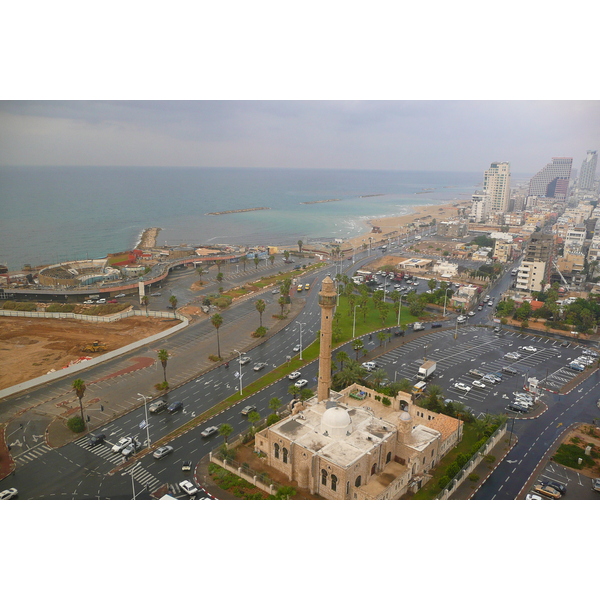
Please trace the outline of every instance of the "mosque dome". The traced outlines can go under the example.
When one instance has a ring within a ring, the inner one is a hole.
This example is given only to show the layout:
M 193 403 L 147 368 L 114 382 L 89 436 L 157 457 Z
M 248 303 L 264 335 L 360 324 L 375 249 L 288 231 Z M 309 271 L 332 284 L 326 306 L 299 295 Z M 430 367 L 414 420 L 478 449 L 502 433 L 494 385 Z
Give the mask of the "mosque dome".
M 412 418 L 410 414 L 406 411 L 401 411 L 401 413 L 399 419 L 402 421 L 407 422 L 412 420 Z
M 352 428 L 351 429 L 352 420 L 347 410 L 339 406 L 335 406 L 326 410 L 323 414 L 321 420 L 321 433 L 334 438 L 341 438 L 346 436 L 346 434 L 351 432 Z

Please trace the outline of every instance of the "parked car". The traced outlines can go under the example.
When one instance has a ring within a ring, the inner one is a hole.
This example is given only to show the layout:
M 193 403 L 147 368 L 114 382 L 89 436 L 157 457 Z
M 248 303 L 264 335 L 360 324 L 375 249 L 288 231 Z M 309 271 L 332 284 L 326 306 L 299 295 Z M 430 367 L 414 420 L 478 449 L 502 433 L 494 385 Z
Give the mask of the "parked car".
M 106 302 L 108 303 L 118 303 L 118 300 L 114 299 L 111 299 Z
M 258 364 L 257 362 L 253 368 L 254 371 L 258 371 L 262 370 L 266 365 L 267 367 L 267 363 L 263 362 L 259 362 Z
M 572 362 L 568 364 L 569 369 L 575 370 L 580 372 L 585 370 L 586 366 L 579 363 L 575 361 Z
M 475 316 L 475 312 L 473 311 L 469 311 L 468 314 L 469 317 Z
M 467 319 L 464 315 L 459 315 L 457 318 L 457 322 L 460 323 L 464 323 Z
M 91 435 L 89 438 L 89 446 L 95 446 L 101 443 L 103 443 L 106 438 L 106 436 L 104 433 L 100 433 L 95 435 Z
M 528 493 L 530 494 L 527 494 L 525 499 L 528 500 L 543 500 L 543 498 L 537 494 L 532 493 Z
M 132 442 L 132 438 L 128 436 L 126 437 L 122 437 L 113 445 L 112 450 L 114 452 L 120 452 L 127 446 Z
M 537 351 L 537 348 L 536 348 L 532 346 L 524 346 L 519 348 L 521 349 L 528 352 L 532 352 L 532 353 Z
M 483 309 L 483 305 L 479 305 L 477 309 L 479 311 L 481 311 Z
M 296 388 L 302 388 L 308 384 L 308 381 L 305 379 L 300 379 L 294 384 Z
M 363 362 L 361 366 L 370 372 L 371 371 L 377 368 L 377 366 L 375 362 L 371 361 L 367 362 Z
M 244 416 L 246 416 L 252 412 L 256 410 L 256 406 L 252 405 L 247 405 L 242 409 L 241 414 Z
M 597 478 L 592 480 L 592 488 L 595 492 L 596 491 L 600 492 L 600 478 Z
M 482 379 L 482 381 L 493 384 L 495 384 L 497 383 L 496 379 L 488 374 L 489 375 L 485 375 Z
M 273 289 L 271 293 L 273 294 L 277 294 L 281 292 L 280 291 L 279 289 Z
M 486 374 L 481 371 L 476 369 L 472 369 L 467 373 L 479 379 L 485 376 L 485 375 Z
M 94 304 L 94 301 L 92 300 L 86 300 L 82 303 L 85 304 Z
M 505 366 L 501 368 L 502 372 L 507 373 L 513 375 L 518 373 L 518 371 L 512 367 L 510 366 Z
M 486 386 L 482 381 L 478 380 L 474 380 L 472 383 L 473 386 L 480 388 L 485 388 Z
M 301 376 L 301 372 L 297 371 L 294 371 L 288 375 L 288 379 L 292 380 L 296 380 L 297 379 Z
M 156 449 L 154 453 L 153 454 L 153 458 L 158 459 L 160 459 L 172 453 L 174 450 L 172 446 L 166 445 L 167 446 L 162 446 Z
M 1 493 L 0 491 L 0 500 L 9 500 L 18 498 L 18 491 L 17 489 L 13 487 L 2 491 Z
M 251 358 L 245 355 L 242 355 L 238 360 L 238 361 L 240 365 L 244 365 L 250 362 L 251 362 Z
M 179 487 L 186 493 L 190 496 L 195 495 L 198 491 L 198 490 L 189 480 L 185 480 L 179 483 Z
M 493 330 L 494 333 L 500 333 L 501 329 L 500 327 L 495 327 Z
M 516 352 L 510 352 L 506 354 L 505 353 L 504 358 L 507 358 L 517 360 L 521 358 L 522 356 L 520 353 Z
M 126 296 L 126 294 L 125 293 L 121 293 L 116 295 L 115 294 L 115 298 L 121 298 Z
M 469 392 L 471 389 L 471 387 L 461 382 L 456 382 L 455 384 L 454 382 L 454 387 L 462 391 Z
M 178 411 L 183 409 L 183 402 L 181 401 L 176 401 L 174 402 L 168 406 L 167 411 L 172 414 Z
M 537 493 L 544 496 L 554 499 L 560 499 L 561 495 L 557 490 L 552 487 L 548 486 L 541 485 L 537 485 L 533 487 L 533 492 Z
M 153 292 L 155 293 L 151 293 L 150 296 L 155 297 L 161 296 L 161 293 L 159 292 Z
M 206 438 L 218 432 L 218 427 L 216 426 L 210 426 L 204 430 L 200 433 L 201 437 Z
M 549 486 L 555 489 L 563 495 L 566 494 L 567 488 L 565 485 L 559 482 L 558 482 L 547 480 L 541 482 L 541 484 L 545 486 Z

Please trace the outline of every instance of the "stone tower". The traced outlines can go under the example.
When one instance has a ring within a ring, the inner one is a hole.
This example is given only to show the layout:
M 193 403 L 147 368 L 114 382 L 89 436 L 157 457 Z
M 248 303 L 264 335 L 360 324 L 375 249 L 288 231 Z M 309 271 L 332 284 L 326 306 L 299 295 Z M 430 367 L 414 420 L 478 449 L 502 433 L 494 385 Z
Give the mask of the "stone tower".
M 331 385 L 331 366 L 332 358 L 331 354 L 332 342 L 332 325 L 337 296 L 334 283 L 329 275 L 323 280 L 321 290 L 319 293 L 319 303 L 321 310 L 320 345 L 318 387 L 317 392 L 318 400 L 322 401 L 329 398 L 329 394 Z

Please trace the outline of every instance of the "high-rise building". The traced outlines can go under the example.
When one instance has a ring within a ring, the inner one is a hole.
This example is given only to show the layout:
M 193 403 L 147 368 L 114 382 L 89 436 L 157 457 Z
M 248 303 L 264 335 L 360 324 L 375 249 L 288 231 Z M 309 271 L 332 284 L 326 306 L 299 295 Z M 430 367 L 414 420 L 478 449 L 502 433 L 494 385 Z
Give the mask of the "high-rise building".
M 486 221 L 490 211 L 491 201 L 490 195 L 477 191 L 472 195 L 471 210 L 469 217 L 472 220 L 478 223 L 483 223 Z
M 521 266 L 519 268 L 516 281 L 516 289 L 520 290 L 543 291 L 544 284 L 548 282 L 550 273 L 550 263 L 554 249 L 553 246 L 554 236 L 549 234 L 533 233 L 527 246 Z
M 510 164 L 507 162 L 494 162 L 484 174 L 483 189 L 483 193 L 490 197 L 490 208 L 491 212 L 505 212 L 509 209 L 510 195 Z
M 552 158 L 552 163 L 548 164 L 535 175 L 530 181 L 528 195 L 540 196 L 554 198 L 563 199 L 567 198 L 569 180 L 571 174 L 572 158 L 562 157 Z
M 583 161 L 579 178 L 578 185 L 579 189 L 584 190 L 595 190 L 595 176 L 597 161 L 597 151 L 588 150 L 586 157 Z

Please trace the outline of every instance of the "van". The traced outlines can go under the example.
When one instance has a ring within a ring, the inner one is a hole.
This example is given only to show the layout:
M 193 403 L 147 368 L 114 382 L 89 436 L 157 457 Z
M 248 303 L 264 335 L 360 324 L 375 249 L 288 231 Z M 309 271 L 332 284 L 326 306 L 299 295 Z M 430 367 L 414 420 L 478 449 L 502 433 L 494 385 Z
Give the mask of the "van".
M 106 304 L 106 299 L 103 298 L 98 300 L 95 302 L 98 304 Z

